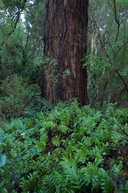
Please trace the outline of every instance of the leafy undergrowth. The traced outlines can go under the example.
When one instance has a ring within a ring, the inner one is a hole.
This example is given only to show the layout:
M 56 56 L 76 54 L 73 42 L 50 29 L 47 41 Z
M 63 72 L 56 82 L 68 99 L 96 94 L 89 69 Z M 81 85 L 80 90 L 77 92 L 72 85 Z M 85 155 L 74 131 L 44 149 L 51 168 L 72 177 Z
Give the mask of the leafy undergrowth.
M 70 103 L 60 103 L 52 110 L 46 113 L 41 113 L 32 119 L 20 119 L 12 120 L 11 124 L 7 124 L 2 128 L 0 130 L 0 150 L 2 155 L 6 155 L 7 159 L 6 164 L 0 168 L 0 189 L 2 193 L 14 193 L 18 192 L 31 193 L 128 193 L 128 109 L 124 109 L 115 111 L 113 107 L 108 108 L 105 113 L 91 108 L 88 105 L 80 108 L 77 102 L 72 102 Z

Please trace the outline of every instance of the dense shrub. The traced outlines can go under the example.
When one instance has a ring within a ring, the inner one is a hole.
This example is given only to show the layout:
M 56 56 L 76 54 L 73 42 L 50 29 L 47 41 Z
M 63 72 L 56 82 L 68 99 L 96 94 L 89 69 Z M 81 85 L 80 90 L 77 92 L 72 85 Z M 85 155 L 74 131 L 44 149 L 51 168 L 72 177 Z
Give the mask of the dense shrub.
M 121 110 L 115 111 L 113 107 L 110 106 L 105 113 L 91 108 L 88 105 L 80 108 L 77 102 L 69 102 L 67 103 L 60 103 L 52 110 L 48 112 L 39 114 L 33 118 L 28 118 L 12 120 L 11 124 L 7 124 L 2 128 L 0 130 L 0 148 L 1 154 L 5 154 L 7 157 L 6 165 L 0 168 L 0 190 L 3 192 L 46 193 L 87 193 L 112 193 L 117 192 L 124 193 L 128 193 L 128 158 L 127 154 L 128 150 L 128 119 L 127 115 L 128 111 L 126 108 L 125 113 Z
M 0 101 L 1 109 L 1 113 L 7 118 L 12 117 L 16 117 L 21 113 L 24 108 L 27 101 L 26 100 L 26 86 L 24 81 L 22 77 L 21 76 L 13 75 L 12 76 L 8 76 L 2 83 L 0 87 L 2 97 L 1 95 L 1 99 Z
M 36 112 L 41 111 L 43 104 L 43 100 L 41 100 L 41 93 L 40 88 L 37 84 L 33 84 L 29 85 L 28 84 L 27 80 L 21 76 L 15 74 L 11 76 L 9 76 L 3 81 L 2 82 L 0 86 L 0 90 L 1 94 L 0 99 L 0 107 L 1 105 L 0 114 L 0 121 L 3 122 L 11 119 L 12 118 L 17 118 L 22 116 L 27 117 L 31 117 Z

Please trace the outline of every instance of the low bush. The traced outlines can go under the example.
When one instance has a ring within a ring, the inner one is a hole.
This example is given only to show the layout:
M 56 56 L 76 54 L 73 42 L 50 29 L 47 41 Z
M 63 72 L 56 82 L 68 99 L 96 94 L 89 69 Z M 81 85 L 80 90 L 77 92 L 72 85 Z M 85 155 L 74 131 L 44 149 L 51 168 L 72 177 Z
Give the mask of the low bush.
M 11 76 L 9 76 L 3 81 L 2 82 L 0 86 L 0 94 L 1 92 L 0 101 L 0 108 L 1 106 L 0 113 L 0 126 L 4 124 L 3 123 L 8 121 L 12 119 L 12 118 L 27 117 L 33 117 L 33 113 L 34 114 L 41 111 L 43 104 L 43 99 L 41 99 L 41 93 L 40 88 L 37 84 L 33 84 L 29 85 L 28 84 L 27 80 L 21 76 L 15 74 Z M 44 103 L 46 103 L 45 100 Z
M 36 116 L 32 118 L 16 119 L 9 124 L 5 124 L 3 128 L 0 129 L 0 151 L 2 155 L 6 155 L 6 165 L 0 168 L 0 189 L 3 193 L 10 192 L 14 193 L 19 192 L 27 193 L 31 192 L 36 193 L 93 193 L 128 193 L 128 154 L 127 156 L 128 148 L 128 116 L 127 118 L 128 109 L 115 111 L 113 107 L 110 106 L 106 111 L 106 113 L 90 108 L 89 106 L 79 107 L 78 103 L 73 101 L 74 102 L 60 103 L 52 110 L 44 113 L 40 113 Z
M 18 117 L 23 110 L 27 102 L 26 97 L 26 85 L 22 77 L 21 76 L 13 75 L 12 76 L 8 76 L 2 83 L 0 87 L 1 95 L 0 102 L 1 110 L 1 114 L 3 118 L 8 119 L 14 117 Z

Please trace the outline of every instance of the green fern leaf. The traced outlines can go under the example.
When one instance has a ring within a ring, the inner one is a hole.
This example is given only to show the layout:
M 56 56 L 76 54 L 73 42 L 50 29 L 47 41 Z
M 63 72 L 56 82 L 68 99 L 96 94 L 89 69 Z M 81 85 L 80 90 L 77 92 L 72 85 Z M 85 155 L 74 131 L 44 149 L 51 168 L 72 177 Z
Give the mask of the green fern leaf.
M 53 145 L 54 145 L 58 147 L 60 147 L 61 139 L 60 141 L 60 136 L 55 136 L 52 140 Z

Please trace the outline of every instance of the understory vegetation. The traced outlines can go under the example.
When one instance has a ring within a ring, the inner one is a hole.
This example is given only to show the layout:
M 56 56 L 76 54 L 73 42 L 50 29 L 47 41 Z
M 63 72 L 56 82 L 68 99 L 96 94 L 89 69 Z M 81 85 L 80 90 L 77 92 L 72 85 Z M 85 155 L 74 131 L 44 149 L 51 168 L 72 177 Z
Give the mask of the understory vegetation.
M 79 107 L 79 104 L 75 101 L 70 101 L 65 103 L 60 103 L 55 107 L 43 112 L 37 113 L 31 117 L 13 119 L 10 124 L 4 124 L 2 128 L 0 128 L 0 153 L 1 151 L 0 168 L 0 189 L 2 193 L 10 192 L 14 193 L 19 192 L 29 193 L 27 192 L 40 193 L 88 193 L 128 193 L 128 109 L 125 108 L 116 110 L 111 104 L 105 111 L 93 109 L 89 106 Z

